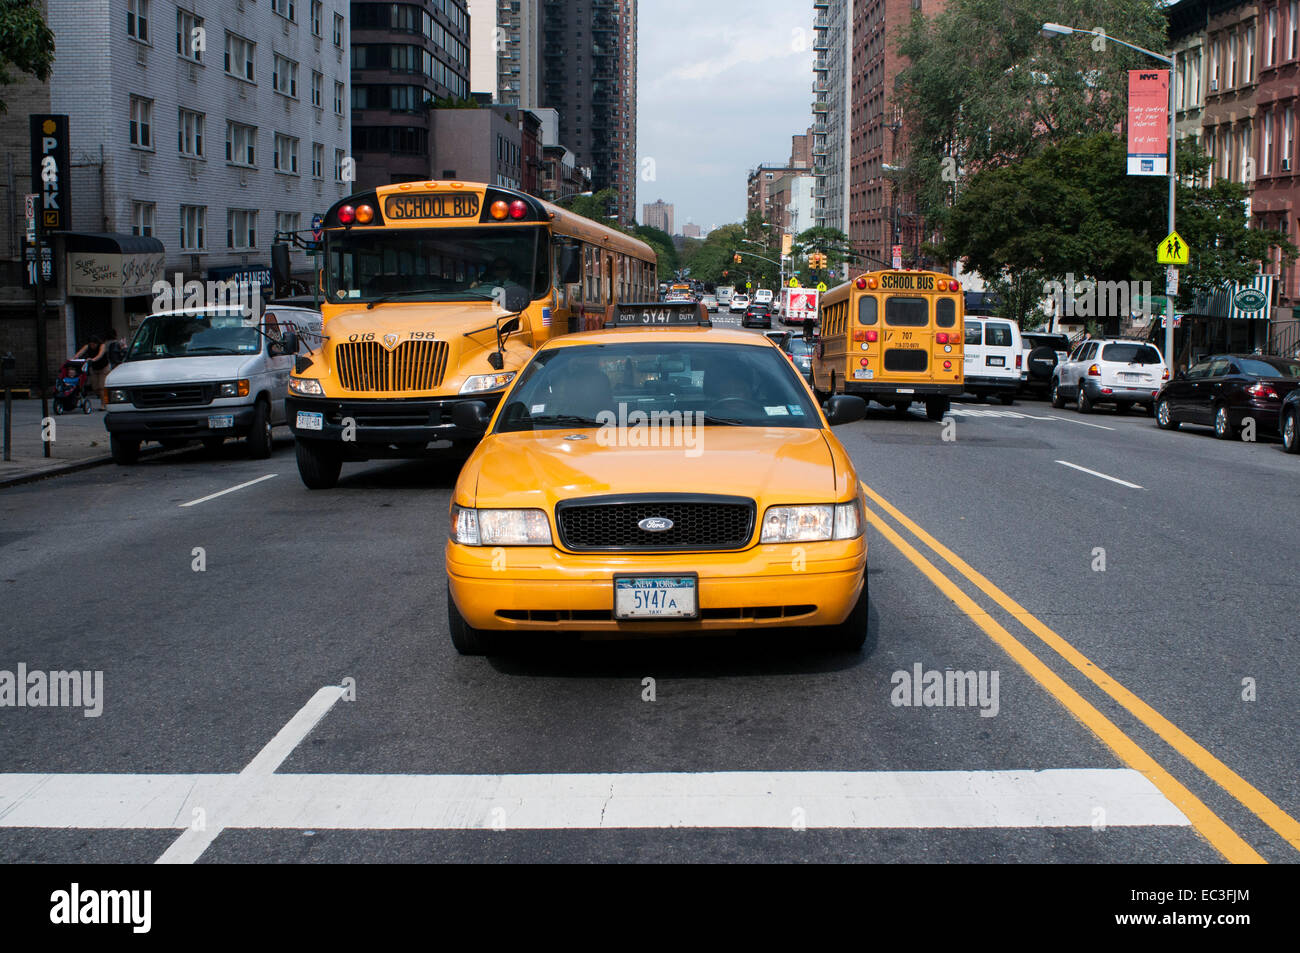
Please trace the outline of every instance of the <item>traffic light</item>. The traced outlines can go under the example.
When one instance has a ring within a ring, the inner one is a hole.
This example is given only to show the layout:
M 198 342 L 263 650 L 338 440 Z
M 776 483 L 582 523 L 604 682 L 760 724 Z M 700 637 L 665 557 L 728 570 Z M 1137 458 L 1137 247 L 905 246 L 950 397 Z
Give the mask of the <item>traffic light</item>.
M 725 278 L 729 276 L 729 272 L 728 270 L 724 270 L 722 274 L 723 274 L 724 279 Z
M 738 252 L 733 254 L 733 261 L 736 265 L 741 263 L 741 256 Z

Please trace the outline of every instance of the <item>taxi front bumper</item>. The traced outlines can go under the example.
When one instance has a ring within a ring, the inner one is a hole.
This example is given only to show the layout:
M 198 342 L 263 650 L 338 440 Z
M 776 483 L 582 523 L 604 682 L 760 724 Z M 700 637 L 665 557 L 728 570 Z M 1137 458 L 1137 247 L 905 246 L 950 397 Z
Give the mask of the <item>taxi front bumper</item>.
M 467 623 L 474 628 L 500 631 L 650 633 L 837 625 L 847 618 L 860 594 L 868 556 L 865 536 L 852 540 L 810 543 L 758 545 L 737 553 L 574 554 L 551 547 L 492 547 L 447 543 L 445 558 L 452 599 Z M 699 619 L 628 620 L 614 619 L 614 575 L 679 575 L 697 573 Z

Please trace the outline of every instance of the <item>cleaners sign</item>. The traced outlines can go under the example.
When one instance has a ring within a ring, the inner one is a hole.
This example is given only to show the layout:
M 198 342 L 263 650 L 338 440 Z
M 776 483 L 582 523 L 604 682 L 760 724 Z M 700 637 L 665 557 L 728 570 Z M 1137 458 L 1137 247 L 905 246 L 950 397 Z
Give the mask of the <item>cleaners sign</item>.
M 1128 130 L 1127 139 L 1127 175 L 1168 176 L 1168 128 L 1169 70 L 1130 70 L 1129 75 Z

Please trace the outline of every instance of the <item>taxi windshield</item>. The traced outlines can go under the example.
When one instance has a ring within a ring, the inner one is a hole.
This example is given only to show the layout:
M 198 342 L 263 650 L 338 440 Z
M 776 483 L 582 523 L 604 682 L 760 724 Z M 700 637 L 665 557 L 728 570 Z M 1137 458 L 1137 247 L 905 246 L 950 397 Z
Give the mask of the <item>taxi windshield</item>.
M 245 323 L 241 314 L 189 314 L 185 315 L 157 315 L 147 318 L 136 333 L 130 345 L 127 357 L 127 361 L 181 357 L 256 354 L 261 349 L 262 338 L 256 326 Z
M 761 346 L 673 341 L 659 343 L 646 341 L 556 348 L 540 352 L 525 370 L 498 420 L 496 432 L 611 426 L 632 427 L 674 414 L 692 414 L 685 420 L 721 426 L 816 428 L 823 424 L 803 384 L 779 350 Z

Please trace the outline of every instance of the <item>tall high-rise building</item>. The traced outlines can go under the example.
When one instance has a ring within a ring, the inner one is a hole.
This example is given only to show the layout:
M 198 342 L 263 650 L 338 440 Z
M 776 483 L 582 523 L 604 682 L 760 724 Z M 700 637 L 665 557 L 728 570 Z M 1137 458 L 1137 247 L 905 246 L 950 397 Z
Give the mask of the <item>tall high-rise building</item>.
M 424 180 L 432 177 L 430 137 L 434 123 L 425 101 L 469 98 L 469 18 L 466 0 L 440 0 L 423 8 L 414 4 L 351 0 L 352 154 L 356 161 L 356 188 L 363 189 L 395 182 Z
M 541 22 L 542 0 L 493 0 L 496 6 L 496 99 L 498 103 L 520 106 L 525 109 L 533 109 L 550 104 L 543 103 L 541 88 Z
M 815 217 L 818 226 L 848 231 L 849 151 L 849 114 L 851 79 L 850 41 L 852 32 L 851 5 L 854 0 L 814 0 L 814 94 L 811 156 L 816 181 L 814 187 Z
M 661 230 L 670 235 L 674 235 L 674 205 L 666 203 L 661 199 L 653 203 L 647 203 L 643 205 L 643 215 L 641 224 Z

